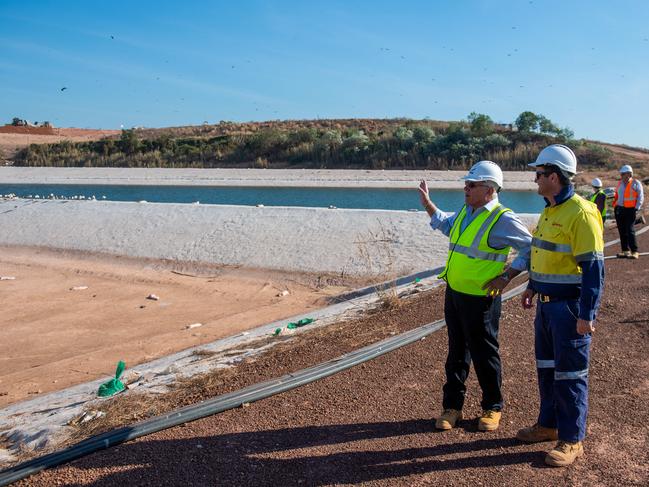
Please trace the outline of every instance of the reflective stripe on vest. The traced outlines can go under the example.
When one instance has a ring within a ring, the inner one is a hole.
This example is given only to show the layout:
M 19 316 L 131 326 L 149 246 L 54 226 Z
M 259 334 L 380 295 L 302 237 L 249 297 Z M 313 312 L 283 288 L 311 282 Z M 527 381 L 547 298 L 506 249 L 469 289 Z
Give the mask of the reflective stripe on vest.
M 622 185 L 622 181 L 620 181 L 616 190 L 614 203 L 618 206 L 622 206 L 626 208 L 635 208 L 637 202 L 638 194 L 636 190 L 632 187 L 634 182 L 633 178 L 630 178 L 624 190 L 623 196 L 623 200 L 622 205 L 617 205 L 619 192 Z
M 545 240 L 542 240 L 536 237 L 533 237 L 532 242 L 532 246 L 538 247 L 538 248 L 550 251 L 557 252 L 571 253 L 572 251 L 570 244 L 561 244 L 549 242 Z
M 478 259 L 484 260 L 488 260 L 498 262 L 506 262 L 507 258 L 507 255 L 485 252 L 473 247 L 467 247 L 462 245 L 454 244 L 449 243 L 449 250 L 464 254 L 464 255 Z
M 456 218 L 450 232 L 449 252 L 445 268 L 439 277 L 446 280 L 451 289 L 462 293 L 480 296 L 486 296 L 487 292 L 482 289 L 483 285 L 503 272 L 510 248 L 498 249 L 491 248 L 488 244 L 489 233 L 502 214 L 510 210 L 498 204 L 491 212 L 484 211 L 468 224 L 464 230 L 460 231 L 461 225 L 467 214 L 465 205 Z
M 553 274 L 530 271 L 529 276 L 534 280 L 540 282 L 559 284 L 580 284 L 582 280 L 581 274 Z

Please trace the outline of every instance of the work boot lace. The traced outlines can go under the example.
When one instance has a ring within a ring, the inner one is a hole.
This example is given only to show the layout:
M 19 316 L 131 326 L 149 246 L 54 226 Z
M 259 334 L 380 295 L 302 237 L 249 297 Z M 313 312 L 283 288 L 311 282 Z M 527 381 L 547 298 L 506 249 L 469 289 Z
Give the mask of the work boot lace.
M 496 415 L 497 415 L 497 411 L 491 410 L 487 410 L 485 411 L 484 412 L 483 417 L 489 419 L 495 419 Z
M 564 454 L 566 454 L 570 453 L 573 447 L 573 444 L 568 442 L 563 441 L 559 441 L 554 449 Z

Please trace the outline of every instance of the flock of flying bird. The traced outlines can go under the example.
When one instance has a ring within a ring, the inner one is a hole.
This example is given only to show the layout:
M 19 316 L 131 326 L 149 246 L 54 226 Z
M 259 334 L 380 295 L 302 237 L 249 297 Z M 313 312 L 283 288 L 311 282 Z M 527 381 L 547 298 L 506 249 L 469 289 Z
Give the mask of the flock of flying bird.
M 379 52 L 387 54 L 391 52 L 391 48 L 387 47 L 379 47 Z M 512 55 L 520 51 L 515 47 L 512 52 L 506 53 L 507 57 L 512 57 Z M 60 93 L 69 90 L 67 86 L 60 87 Z M 400 59 L 406 60 L 406 56 L 400 54 Z M 494 100 L 482 100 L 482 103 L 488 103 Z M 110 35 L 110 40 L 115 40 L 115 35 Z M 649 38 L 645 37 L 642 41 L 649 42 Z M 525 85 L 520 84 L 518 88 L 524 89 Z M 489 82 L 488 80 L 483 78 L 481 81 L 485 83 Z M 454 48 L 450 47 L 448 51 L 455 52 Z M 555 87 L 551 83 L 546 87 L 551 88 Z M 437 81 L 437 78 L 431 78 L 432 83 L 433 82 Z M 231 65 L 231 69 L 235 69 L 237 65 Z M 517 26 L 512 26 L 511 29 L 516 30 Z M 488 71 L 487 67 L 483 67 L 483 71 Z M 433 103 L 437 104 L 438 100 L 432 100 Z M 624 78 L 625 74 L 620 74 L 620 77 Z M 259 111 L 259 107 L 255 107 L 255 111 Z M 251 60 L 246 60 L 246 63 L 251 63 Z M 160 81 L 160 77 L 156 77 L 156 80 Z M 442 46 L 442 49 L 446 49 L 446 46 Z M 595 47 L 591 47 L 591 50 L 595 50 Z M 275 111 L 272 113 L 276 114 L 279 112 Z M 399 96 L 404 96 L 400 92 Z M 533 0 L 528 2 L 532 4 Z M 257 105 L 256 101 L 253 105 Z M 178 109 L 173 111 L 178 112 Z M 168 64 L 168 61 L 164 62 Z

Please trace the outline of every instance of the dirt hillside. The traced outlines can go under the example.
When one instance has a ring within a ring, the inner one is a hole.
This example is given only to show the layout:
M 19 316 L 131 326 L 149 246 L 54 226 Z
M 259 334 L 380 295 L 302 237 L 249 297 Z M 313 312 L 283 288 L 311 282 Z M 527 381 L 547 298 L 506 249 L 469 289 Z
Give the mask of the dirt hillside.
M 120 130 L 104 130 L 69 128 L 37 127 L 27 127 L 6 125 L 0 127 L 0 165 L 3 161 L 8 162 L 16 151 L 31 144 L 45 144 L 56 143 L 64 141 L 81 142 L 96 140 L 109 136 L 116 136 L 120 134 Z

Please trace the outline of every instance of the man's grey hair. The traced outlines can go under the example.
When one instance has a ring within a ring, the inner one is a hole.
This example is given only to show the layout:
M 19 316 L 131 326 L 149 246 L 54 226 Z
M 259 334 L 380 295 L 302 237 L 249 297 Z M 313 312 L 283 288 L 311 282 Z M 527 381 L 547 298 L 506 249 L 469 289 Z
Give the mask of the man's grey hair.
M 484 182 L 485 185 L 494 189 L 495 191 L 495 193 L 499 193 L 501 189 L 496 182 L 487 180 L 487 181 Z

